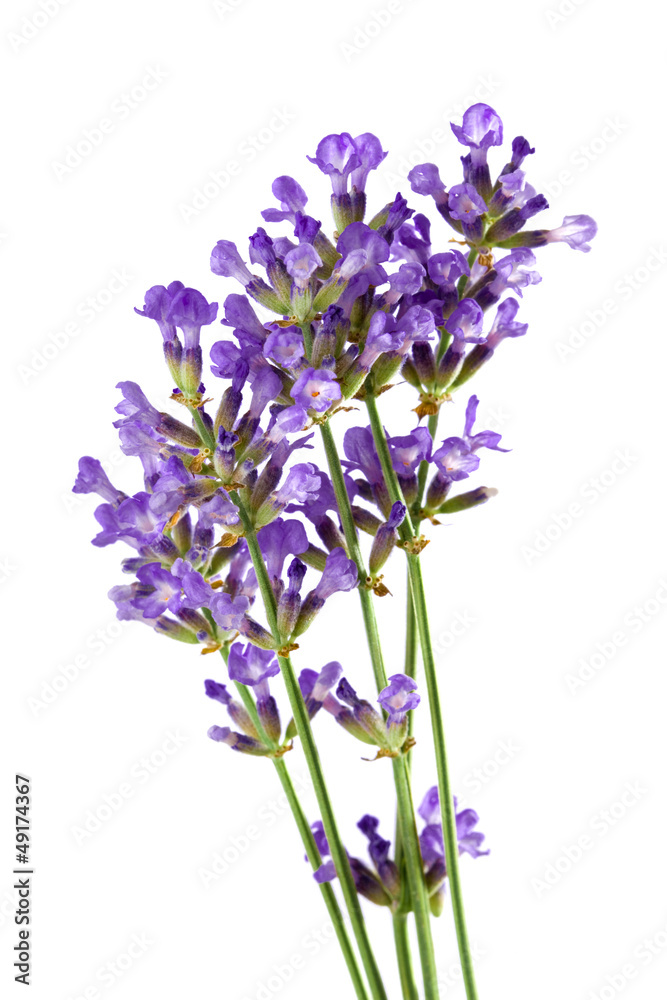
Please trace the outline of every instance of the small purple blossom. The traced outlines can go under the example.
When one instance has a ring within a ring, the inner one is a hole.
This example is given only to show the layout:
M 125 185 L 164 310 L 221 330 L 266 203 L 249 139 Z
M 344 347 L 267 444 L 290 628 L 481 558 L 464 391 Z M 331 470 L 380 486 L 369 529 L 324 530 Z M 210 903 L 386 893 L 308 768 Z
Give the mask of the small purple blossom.
M 145 618 L 156 618 L 167 609 L 175 613 L 179 611 L 182 603 L 182 594 L 181 581 L 168 571 L 163 569 L 159 563 L 151 563 L 140 568 L 137 574 L 140 587 L 131 603 L 136 608 L 140 608 Z
M 302 187 L 291 176 L 283 175 L 275 179 L 272 185 L 272 192 L 281 204 L 280 210 L 272 208 L 264 210 L 261 214 L 265 221 L 273 222 L 288 221 L 295 222 L 296 213 L 303 212 L 308 199 Z
M 355 563 L 348 558 L 343 548 L 336 548 L 327 556 L 324 570 L 314 592 L 321 601 L 327 601 L 335 592 L 346 592 L 355 588 L 358 583 L 358 573 Z
M 79 464 L 79 471 L 72 492 L 79 494 L 96 493 L 113 505 L 118 505 L 127 495 L 116 489 L 110 481 L 99 460 L 87 456 L 80 459 Z
M 297 404 L 305 409 L 313 410 L 318 413 L 326 412 L 332 404 L 342 398 L 341 388 L 336 379 L 335 373 L 328 369 L 321 369 L 307 368 L 300 374 L 289 393 Z
M 450 188 L 448 203 L 450 215 L 457 220 L 468 224 L 473 222 L 486 212 L 487 207 L 483 199 L 471 184 L 465 183 Z
M 519 308 L 519 302 L 512 297 L 504 300 L 499 304 L 490 330 L 485 343 L 493 351 L 503 339 L 521 336 L 527 334 L 528 324 L 516 322 L 514 318 Z
M 268 679 L 279 674 L 280 670 L 274 651 L 269 650 L 263 650 L 249 642 L 245 647 L 238 641 L 230 646 L 228 665 L 230 679 L 254 688 L 258 700 L 268 699 L 269 695 Z
M 394 469 L 399 476 L 403 477 L 414 474 L 422 461 L 430 461 L 432 446 L 431 435 L 426 427 L 417 427 L 408 435 L 387 438 Z
M 455 338 L 463 343 L 481 343 L 484 339 L 483 328 L 483 313 L 481 307 L 473 299 L 465 298 L 446 321 L 446 329 Z
M 220 276 L 234 278 L 246 287 L 254 278 L 243 261 L 234 243 L 226 240 L 220 240 L 212 250 L 210 264 L 213 273 Z
M 319 143 L 314 157 L 306 157 L 331 179 L 334 196 L 340 196 L 347 193 L 348 179 L 352 171 L 362 167 L 362 160 L 355 146 L 355 141 L 349 133 L 326 135 Z
M 414 166 L 408 174 L 408 179 L 414 192 L 423 195 L 432 196 L 435 200 L 437 205 L 443 203 L 446 199 L 446 191 L 445 186 L 440 177 L 438 168 L 435 164 L 429 163 L 425 163 Z
M 461 126 L 451 124 L 452 131 L 460 143 L 467 146 L 471 149 L 486 149 L 492 145 L 501 145 L 503 137 L 503 127 L 501 119 L 491 107 L 481 102 L 468 108 L 464 114 Z
M 297 289 L 302 290 L 308 287 L 309 281 L 313 274 L 323 262 L 312 245 L 308 243 L 303 243 L 286 254 L 284 260 L 287 271 L 292 278 Z
M 388 714 L 387 727 L 395 725 L 399 726 L 403 724 L 408 711 L 416 708 L 420 702 L 420 697 L 416 692 L 416 683 L 413 677 L 400 673 L 390 676 L 388 685 L 380 692 L 377 701 Z
M 266 339 L 263 350 L 265 357 L 288 369 L 298 368 L 305 355 L 305 349 L 302 330 L 295 326 L 285 328 L 274 326 L 273 331 Z
M 564 242 L 573 249 L 589 252 L 591 248 L 589 241 L 593 239 L 597 232 L 597 224 L 592 218 L 586 215 L 565 216 L 561 226 L 545 233 L 546 243 L 557 242 Z
M 432 460 L 438 469 L 443 478 L 449 481 L 458 481 L 466 478 L 479 467 L 480 461 L 479 457 L 472 452 L 467 442 L 460 438 L 454 436 L 444 440 L 440 448 L 433 453 Z

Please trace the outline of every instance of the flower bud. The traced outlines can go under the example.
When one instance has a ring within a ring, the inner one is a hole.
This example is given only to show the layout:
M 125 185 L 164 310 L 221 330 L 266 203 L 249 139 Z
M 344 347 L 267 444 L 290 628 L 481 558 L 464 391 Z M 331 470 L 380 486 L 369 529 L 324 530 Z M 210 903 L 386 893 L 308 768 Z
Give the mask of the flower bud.
M 269 695 L 268 697 L 259 699 L 257 703 L 258 716 L 267 735 L 270 740 L 279 741 L 281 733 L 281 724 L 277 704 L 274 697 Z
M 437 508 L 437 513 L 444 514 L 450 514 L 480 505 L 497 495 L 498 491 L 494 488 L 478 487 L 477 489 L 455 496 L 444 502 L 441 506 Z
M 199 434 L 193 428 L 189 427 L 176 419 L 167 413 L 160 413 L 160 422 L 157 428 L 158 432 L 169 438 L 177 443 L 189 448 L 202 448 L 202 443 Z
M 401 371 L 401 375 L 409 385 L 421 392 L 422 386 L 419 376 L 411 358 L 407 357 Z
M 412 361 L 419 380 L 424 387 L 431 388 L 436 379 L 436 366 L 433 351 L 429 343 L 424 341 L 414 343 L 412 347 Z

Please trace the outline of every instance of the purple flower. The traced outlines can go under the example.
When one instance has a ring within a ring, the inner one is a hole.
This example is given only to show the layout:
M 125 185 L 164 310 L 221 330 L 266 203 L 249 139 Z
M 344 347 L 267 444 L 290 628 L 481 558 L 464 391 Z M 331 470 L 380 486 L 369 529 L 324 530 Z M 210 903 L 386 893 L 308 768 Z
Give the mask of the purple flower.
M 79 460 L 79 471 L 71 492 L 79 494 L 96 493 L 109 503 L 116 506 L 127 497 L 125 493 L 116 489 L 109 480 L 99 460 L 86 456 Z
M 226 240 L 220 240 L 212 250 L 210 262 L 211 269 L 214 274 L 225 277 L 233 277 L 245 286 L 249 285 L 253 281 L 253 277 L 241 257 L 234 243 Z
M 281 204 L 280 210 L 270 208 L 262 211 L 262 216 L 265 221 L 273 222 L 288 221 L 295 222 L 296 213 L 303 212 L 308 200 L 304 190 L 291 176 L 283 175 L 274 180 L 271 191 Z
M 249 256 L 251 263 L 258 264 L 267 269 L 276 262 L 276 253 L 274 249 L 273 242 L 264 229 L 260 226 L 255 233 L 249 237 Z
M 374 312 L 371 319 L 363 351 L 358 360 L 358 367 L 369 370 L 382 353 L 397 351 L 404 346 L 405 340 L 404 332 L 397 329 L 396 319 L 391 315 L 382 311 Z
M 311 719 L 328 700 L 331 690 L 338 682 L 342 674 L 342 666 L 337 660 L 326 664 L 319 673 L 306 669 L 300 674 L 299 681 L 309 714 Z
M 176 338 L 175 320 L 169 318 L 169 312 L 174 299 L 184 288 L 183 282 L 175 281 L 166 287 L 158 285 L 153 286 L 146 291 L 144 298 L 144 308 L 133 310 L 138 314 L 152 319 L 157 322 L 165 343 L 172 341 Z
M 374 866 L 384 886 L 391 897 L 399 898 L 400 890 L 400 878 L 395 862 L 389 858 L 389 852 L 391 845 L 390 841 L 384 839 L 378 834 L 379 819 L 366 813 L 356 825 L 369 841 L 368 851 Z
M 369 558 L 369 570 L 371 577 L 375 577 L 385 564 L 395 545 L 398 538 L 397 529 L 403 521 L 407 512 L 407 507 L 402 503 L 397 501 L 392 505 L 388 519 L 378 527 L 374 537 Z
M 486 347 L 494 350 L 502 340 L 508 337 L 518 337 L 526 334 L 529 325 L 513 321 L 520 306 L 515 298 L 508 298 L 501 302 L 498 306 L 491 329 L 486 340 Z
M 134 421 L 140 420 L 156 430 L 161 422 L 161 415 L 150 403 L 138 384 L 130 381 L 118 382 L 116 388 L 120 388 L 124 398 L 115 408 L 116 412 L 122 415 L 123 419 L 115 421 L 113 426 L 118 428 Z
M 237 334 L 241 332 L 248 335 L 261 345 L 266 336 L 266 330 L 261 323 L 245 295 L 238 293 L 234 293 L 227 296 L 224 303 L 224 318 L 220 323 L 234 328 Z
M 302 330 L 295 326 L 285 328 L 273 325 L 272 330 L 265 342 L 263 350 L 265 357 L 288 369 L 298 368 L 305 355 L 305 349 Z
M 348 460 L 344 464 L 351 469 L 361 471 L 370 485 L 378 485 L 384 483 L 384 478 L 381 465 L 375 447 L 371 428 L 354 427 L 347 430 L 344 436 L 343 447 Z
M 414 192 L 425 196 L 429 195 L 433 197 L 437 204 L 443 204 L 447 199 L 445 186 L 441 180 L 437 166 L 431 163 L 424 163 L 413 167 L 408 174 L 408 179 Z
M 230 631 L 240 628 L 244 620 L 249 604 L 248 598 L 244 596 L 231 597 L 228 593 L 214 591 L 209 599 L 209 608 L 217 624 L 224 630 Z
M 261 649 L 249 643 L 244 647 L 242 643 L 236 642 L 230 648 L 228 664 L 228 668 L 230 679 L 255 688 L 255 692 L 258 699 L 269 697 L 268 679 L 278 674 L 280 670 L 274 651 Z
M 360 193 L 364 192 L 368 175 L 370 171 L 377 168 L 387 155 L 382 149 L 380 140 L 374 135 L 370 133 L 363 133 L 353 140 L 354 148 L 359 159 L 359 166 L 352 170 L 350 177 L 351 185 L 355 191 Z
M 512 140 L 512 157 L 509 165 L 510 171 L 515 170 L 520 167 L 527 156 L 535 153 L 535 148 L 531 147 L 529 142 L 523 136 L 519 136 Z
M 460 143 L 467 146 L 471 149 L 487 149 L 492 145 L 501 145 L 503 136 L 503 128 L 501 119 L 491 107 L 481 102 L 468 108 L 463 116 L 462 126 L 451 124 L 452 131 Z
M 315 157 L 306 157 L 324 173 L 330 177 L 332 184 L 334 196 L 340 196 L 347 193 L 348 179 L 353 170 L 364 170 L 362 158 L 356 147 L 355 141 L 349 133 L 331 134 L 323 138 L 318 145 Z
M 589 252 L 591 248 L 588 241 L 594 238 L 597 232 L 597 224 L 592 218 L 586 215 L 565 216 L 562 226 L 558 228 L 545 233 L 546 243 L 557 242 L 564 242 L 573 249 L 577 249 L 583 252 Z
M 358 573 L 355 563 L 348 558 L 343 548 L 335 548 L 327 557 L 323 573 L 314 591 L 315 595 L 323 602 L 327 600 L 336 592 L 346 592 L 356 588 L 358 581 Z
M 376 220 L 382 220 L 377 230 L 378 234 L 390 244 L 393 240 L 394 234 L 415 212 L 408 207 L 407 201 L 398 191 L 393 202 L 389 203 L 373 221 L 374 225 Z
M 253 739 L 258 740 L 258 732 L 250 716 L 244 706 L 233 698 L 227 690 L 226 686 L 211 679 L 206 679 L 204 683 L 206 696 L 224 705 L 231 719 L 245 734 Z
M 287 271 L 293 279 L 295 287 L 301 291 L 307 288 L 311 277 L 317 268 L 321 266 L 322 260 L 311 244 L 304 243 L 289 251 L 284 258 Z
M 507 256 L 496 262 L 493 268 L 483 280 L 481 290 L 474 296 L 479 305 L 484 309 L 497 302 L 505 291 L 511 289 L 522 298 L 522 288 L 541 282 L 541 276 L 533 269 L 536 259 L 531 250 L 523 248 L 518 248 L 512 250 Z
M 208 737 L 217 742 L 225 743 L 238 752 L 249 754 L 255 756 L 265 756 L 271 752 L 269 748 L 257 740 L 249 736 L 232 731 L 229 727 L 222 727 L 215 725 L 210 727 L 207 733 Z
M 321 821 L 316 821 L 311 827 L 318 851 L 324 861 L 314 873 L 313 877 L 318 884 L 322 884 L 331 881 L 337 877 L 334 863 L 330 858 L 330 850 L 324 829 Z
M 294 519 L 286 519 L 278 518 L 271 523 L 260 529 L 257 535 L 258 540 L 270 579 L 274 583 L 280 579 L 284 562 L 288 555 L 302 555 L 308 548 L 308 540 L 305 529 L 302 523 Z
M 498 445 L 502 435 L 492 431 L 482 431 L 472 436 L 472 429 L 476 416 L 479 400 L 477 396 L 473 395 L 469 399 L 466 409 L 464 433 L 463 438 L 473 452 L 478 450 L 483 447 L 493 450 L 504 452 L 508 451 L 508 449 L 499 448 Z
M 329 409 L 330 405 L 342 398 L 341 388 L 336 379 L 335 373 L 327 369 L 321 369 L 307 368 L 300 374 L 289 393 L 297 404 L 308 410 L 313 410 L 319 414 Z
M 419 814 L 426 824 L 420 838 L 423 859 L 427 867 L 444 859 L 444 848 L 438 787 L 434 786 L 428 790 L 418 809 Z M 491 853 L 478 849 L 485 838 L 481 833 L 473 832 L 473 827 L 480 821 L 477 813 L 470 808 L 456 813 L 456 825 L 459 854 L 468 853 L 474 858 Z M 456 798 L 453 804 L 456 810 Z
M 373 286 L 382 285 L 387 281 L 387 275 L 381 264 L 389 259 L 390 249 L 386 241 L 376 232 L 362 222 L 358 221 L 349 224 L 339 238 L 336 248 L 344 259 L 338 266 L 342 268 L 347 258 L 355 253 L 355 272 L 365 274 Z M 363 250 L 363 254 L 358 253 Z
M 283 485 L 275 493 L 271 501 L 271 506 L 274 511 L 281 512 L 290 502 L 303 503 L 308 501 L 318 490 L 320 483 L 320 475 L 316 467 L 310 463 L 298 463 L 291 468 Z
M 414 474 L 422 461 L 430 461 L 432 445 L 431 435 L 426 427 L 417 427 L 408 435 L 388 438 L 388 443 L 392 459 L 393 468 L 399 476 L 403 477 Z
M 448 200 L 449 212 L 453 218 L 466 224 L 471 224 L 487 211 L 487 207 L 483 199 L 471 184 L 465 183 L 450 188 Z
M 407 712 L 417 707 L 421 700 L 415 689 L 417 685 L 413 677 L 400 673 L 390 676 L 388 685 L 380 692 L 377 701 L 388 714 L 387 728 L 394 725 L 401 726 L 406 718 Z
M 446 330 L 462 343 L 479 343 L 484 340 L 483 327 L 483 313 L 481 307 L 473 299 L 465 298 L 446 321 Z
M 457 437 L 450 437 L 444 440 L 440 448 L 433 453 L 432 460 L 437 467 L 441 476 L 448 481 L 458 481 L 468 477 L 470 473 L 474 471 L 479 467 L 480 461 L 479 457 L 473 453 L 466 441 Z
M 137 589 L 135 597 L 131 602 L 134 607 L 140 609 L 146 618 L 156 618 L 167 609 L 175 613 L 179 612 L 182 601 L 182 594 L 181 581 L 168 571 L 163 569 L 159 563 L 155 562 L 141 567 L 137 573 L 137 578 L 141 586 Z
M 218 303 L 208 303 L 205 297 L 198 291 L 192 288 L 182 287 L 173 298 L 167 314 L 167 320 L 182 330 L 184 335 L 184 346 L 186 351 L 199 347 L 200 327 L 211 324 L 216 318 L 218 311 Z
M 390 293 L 385 293 L 385 297 L 389 298 L 390 304 L 398 300 L 401 295 L 414 295 L 421 289 L 426 272 L 423 266 L 417 262 L 407 262 L 400 265 L 398 271 L 389 276 Z
M 429 258 L 428 265 L 428 275 L 435 284 L 453 288 L 461 277 L 470 275 L 470 269 L 464 255 L 458 251 L 452 250 L 440 254 L 436 254 Z
M 429 340 L 436 329 L 433 314 L 427 309 L 416 305 L 411 307 L 397 320 L 391 315 L 381 311 L 374 313 L 371 320 L 364 350 L 358 360 L 358 367 L 369 369 L 381 354 L 389 352 L 399 355 L 405 355 L 413 343 Z
M 320 232 L 321 226 L 321 222 L 310 216 L 298 212 L 295 217 L 294 230 L 295 237 L 300 244 L 307 243 L 312 244 Z

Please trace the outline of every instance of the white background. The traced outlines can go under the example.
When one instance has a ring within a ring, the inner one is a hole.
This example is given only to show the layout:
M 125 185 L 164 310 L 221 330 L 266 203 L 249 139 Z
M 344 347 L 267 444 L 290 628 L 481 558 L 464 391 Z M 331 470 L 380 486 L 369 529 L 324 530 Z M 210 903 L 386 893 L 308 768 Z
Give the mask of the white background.
M 171 388 L 155 327 L 132 313 L 148 286 L 179 279 L 221 302 L 236 286 L 208 272 L 209 250 L 220 237 L 243 242 L 259 223 L 275 175 L 293 173 L 310 193 L 311 214 L 328 221 L 328 183 L 305 158 L 327 132 L 372 130 L 391 153 L 368 187 L 372 213 L 406 185 L 407 164 L 435 159 L 447 184 L 459 182 L 461 152 L 446 124 L 477 99 L 493 104 L 505 121 L 507 140 L 522 132 L 538 150 L 527 162 L 530 180 L 552 203 L 542 225 L 558 225 L 564 214 L 590 213 L 600 232 L 588 256 L 556 244 L 538 254 L 542 285 L 528 289 L 519 316 L 531 324 L 527 338 L 507 342 L 476 381 L 482 426 L 500 429 L 510 454 L 485 453 L 477 483 L 499 487 L 498 499 L 437 529 L 424 557 L 455 786 L 477 811 L 492 854 L 461 865 L 481 998 L 654 1000 L 667 984 L 664 825 L 664 640 L 667 564 L 664 543 L 664 329 L 660 312 L 666 249 L 658 219 L 665 148 L 661 101 L 663 43 L 643 4 L 586 2 L 453 4 L 400 0 L 386 17 L 387 3 L 223 2 L 46 2 L 48 18 L 29 0 L 3 4 L 3 198 L 0 252 L 4 274 L 5 423 L 2 564 L 4 628 L 3 760 L 0 898 L 2 981 L 13 978 L 12 791 L 15 770 L 33 779 L 33 998 L 214 996 L 226 1000 L 351 996 L 336 944 L 327 943 L 328 922 L 268 762 L 236 755 L 206 739 L 206 728 L 224 717 L 203 695 L 203 678 L 221 675 L 221 664 L 135 625 L 118 628 L 105 592 L 121 580 L 118 548 L 92 548 L 94 498 L 69 495 L 80 454 L 99 455 L 129 493 L 142 487 L 135 462 L 120 455 L 111 423 L 119 379 L 138 380 L 158 405 Z M 327 773 L 350 851 L 364 850 L 355 822 L 365 810 L 380 815 L 385 835 L 393 829 L 390 768 L 360 761 L 360 748 L 326 717 L 316 720 Z M 339 658 L 358 689 L 373 694 L 355 598 L 343 595 L 333 601 L 298 653 L 298 667 Z M 386 578 L 395 595 L 379 604 L 390 670 L 401 669 L 402 567 L 397 557 Z M 449 909 L 434 928 L 443 996 L 462 997 Z M 365 907 L 393 1000 L 397 997 L 388 913 Z M 413 395 L 400 388 L 380 401 L 392 433 L 412 428 Z M 125 782 L 133 793 L 95 833 L 82 839 L 77 829 Z M 55 166 L 105 117 L 112 125 L 98 146 L 67 172 Z M 415 752 L 415 792 L 420 795 L 435 778 L 424 731 Z M 235 159 L 239 175 L 189 213 L 197 191 Z M 427 201 L 412 195 L 409 203 L 434 216 L 434 242 L 444 250 L 451 232 Z M 464 397 L 444 413 L 443 436 L 461 431 Z M 213 868 L 216 853 L 233 861 L 205 888 L 201 870 Z M 125 285 L 106 302 L 113 272 L 124 273 Z M 278 110 L 288 120 L 282 131 L 264 132 Z M 288 760 L 295 775 L 306 776 L 299 751 Z M 151 70 L 153 90 L 129 96 Z M 84 303 L 91 295 L 99 312 L 90 320 Z M 311 819 L 318 817 L 309 791 L 304 798 Z

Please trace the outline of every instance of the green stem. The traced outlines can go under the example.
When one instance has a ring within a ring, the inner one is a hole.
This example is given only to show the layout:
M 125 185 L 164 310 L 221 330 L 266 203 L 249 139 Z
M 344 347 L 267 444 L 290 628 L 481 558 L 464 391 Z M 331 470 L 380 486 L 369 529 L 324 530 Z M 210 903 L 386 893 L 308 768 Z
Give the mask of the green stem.
M 411 794 L 409 790 L 409 768 L 405 757 L 394 759 L 394 774 L 398 803 L 396 850 L 397 863 L 407 871 L 412 904 L 415 910 L 417 931 L 427 1000 L 435 1000 L 438 995 L 428 901 Z M 335 441 L 329 423 L 320 424 L 330 474 L 349 554 L 357 567 L 360 585 L 359 591 L 368 645 L 378 690 L 388 685 L 371 593 L 364 585 L 368 575 L 364 564 Z
M 312 780 L 320 811 L 323 825 L 361 956 L 374 1000 L 387 1000 L 379 969 L 368 936 L 359 899 L 346 852 L 340 837 L 306 708 L 290 657 L 278 654 L 278 660 L 290 703 L 295 723 Z M 264 560 L 259 545 L 253 523 L 238 493 L 233 492 L 229 494 L 237 506 L 244 529 L 246 540 L 262 596 L 269 627 L 275 639 L 279 641 L 275 599 Z
M 347 933 L 340 908 L 333 889 L 330 883 L 321 883 L 320 889 L 353 983 L 354 990 L 358 1000 L 367 1000 L 368 995 L 362 978 L 352 946 Z M 303 811 L 284 759 L 274 759 L 274 764 L 303 842 L 308 858 L 315 871 L 320 865 L 322 860 L 309 824 Z
M 423 865 L 410 786 L 409 773 L 405 757 L 401 756 L 392 760 L 398 801 L 398 810 L 407 875 L 415 918 L 425 995 L 426 1000 L 435 1000 L 439 997 L 437 974 L 430 922 L 430 911 L 426 886 L 423 873 Z
M 445 851 L 445 858 L 463 977 L 468 1000 L 476 1000 L 477 994 L 463 903 L 458 860 L 458 846 L 453 798 L 449 774 L 435 660 L 433 652 L 419 555 L 411 554 L 406 548 L 411 590 L 426 678 L 435 751 Z M 368 394 L 366 400 L 374 440 L 392 502 L 404 502 L 399 483 L 393 468 L 386 438 L 374 396 Z M 415 536 L 409 513 L 399 529 L 403 542 L 410 543 Z
M 388 681 L 384 665 L 378 628 L 373 606 L 373 594 L 366 586 L 368 572 L 365 566 L 351 509 L 337 448 L 329 422 L 327 421 L 320 425 L 323 442 L 349 556 L 357 567 L 359 583 L 358 591 L 375 680 L 378 692 L 388 685 Z
M 415 521 L 415 526 L 418 528 L 420 520 L 420 513 L 423 503 L 424 494 L 429 470 L 429 461 L 421 461 L 418 472 L 418 494 L 413 506 L 413 514 Z M 432 440 L 435 441 L 437 430 L 439 416 L 437 413 L 428 418 L 428 429 Z
M 285 760 L 281 757 L 272 759 L 292 813 L 308 858 L 314 871 L 320 866 L 322 861 L 317 845 L 290 776 Z M 329 883 L 324 883 L 319 886 L 333 925 L 345 961 L 349 971 L 358 1000 L 369 1000 L 345 926 L 342 914 L 332 887 Z M 235 686 L 261 737 L 267 745 L 271 745 L 258 714 L 255 702 L 246 685 L 235 681 Z M 226 645 L 221 651 L 224 661 L 228 662 L 230 648 Z
M 195 425 L 204 445 L 209 448 L 211 452 L 215 451 L 215 440 L 212 433 L 205 424 L 199 409 L 193 407 L 190 411 Z
M 399 970 L 402 994 L 403 1000 L 420 1000 L 414 977 L 408 932 L 408 915 L 400 912 L 393 915 L 393 924 L 394 938 Z
M 407 584 L 406 629 L 404 672 L 407 676 L 416 677 L 418 638 L 417 627 L 411 590 L 410 575 L 408 570 Z M 414 713 L 408 713 L 408 738 L 413 736 Z M 410 758 L 408 754 L 408 767 L 410 768 Z

